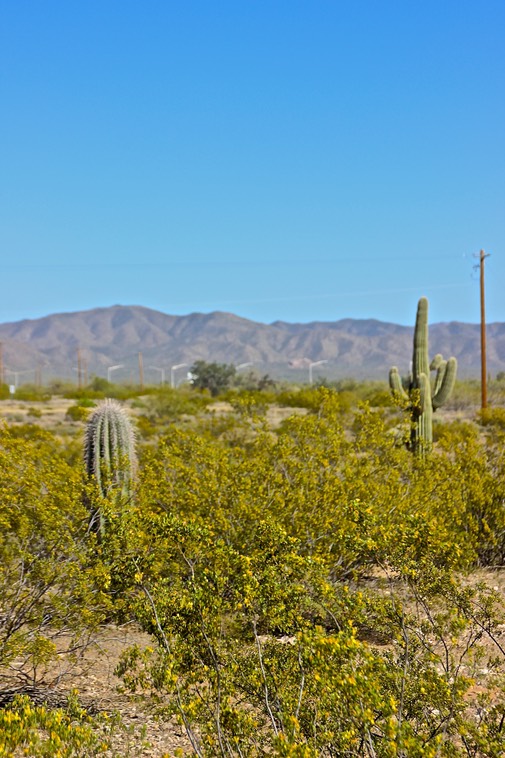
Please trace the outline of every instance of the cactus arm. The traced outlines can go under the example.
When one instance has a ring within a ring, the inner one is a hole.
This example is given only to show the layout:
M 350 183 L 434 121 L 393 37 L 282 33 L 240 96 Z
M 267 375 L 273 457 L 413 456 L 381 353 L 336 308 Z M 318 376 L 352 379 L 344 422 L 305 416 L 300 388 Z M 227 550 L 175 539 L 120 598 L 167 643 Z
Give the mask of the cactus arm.
M 443 359 L 435 364 L 435 359 L 430 366 L 436 369 L 436 374 L 433 391 L 433 397 L 437 394 L 439 390 L 442 385 L 446 371 L 447 361 L 443 360 Z
M 417 311 L 414 332 L 414 342 L 412 372 L 413 378 L 415 383 L 421 374 L 429 375 L 428 340 L 428 300 L 423 296 L 419 301 Z
M 455 382 L 457 370 L 457 359 L 451 356 L 444 367 L 443 375 L 441 375 L 439 379 L 440 369 L 437 375 L 432 403 L 434 411 L 446 402 L 453 390 Z
M 408 395 L 403 386 L 397 367 L 393 366 L 390 371 L 389 375 L 389 379 L 390 387 L 394 395 L 398 396 L 405 400 L 408 400 Z

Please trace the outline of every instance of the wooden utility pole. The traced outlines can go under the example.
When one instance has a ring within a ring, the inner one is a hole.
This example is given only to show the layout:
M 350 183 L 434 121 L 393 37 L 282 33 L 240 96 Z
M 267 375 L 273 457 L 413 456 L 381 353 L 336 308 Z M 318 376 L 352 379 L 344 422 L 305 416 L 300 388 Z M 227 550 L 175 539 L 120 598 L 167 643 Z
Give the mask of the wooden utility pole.
M 78 347 L 77 352 L 77 371 L 78 385 L 78 389 L 82 389 L 82 360 L 81 351 Z
M 141 390 L 143 389 L 144 385 L 144 378 L 143 361 L 142 352 L 138 352 L 139 372 L 139 385 Z
M 484 275 L 484 263 L 485 259 L 490 254 L 485 254 L 484 250 L 481 249 L 479 258 L 480 268 L 480 298 L 481 320 L 481 408 L 484 409 L 487 407 L 487 376 L 486 353 L 486 334 L 485 311 L 485 298 Z
M 0 385 L 3 385 L 5 380 L 4 378 L 4 374 L 3 353 L 3 344 L 4 343 L 0 342 Z

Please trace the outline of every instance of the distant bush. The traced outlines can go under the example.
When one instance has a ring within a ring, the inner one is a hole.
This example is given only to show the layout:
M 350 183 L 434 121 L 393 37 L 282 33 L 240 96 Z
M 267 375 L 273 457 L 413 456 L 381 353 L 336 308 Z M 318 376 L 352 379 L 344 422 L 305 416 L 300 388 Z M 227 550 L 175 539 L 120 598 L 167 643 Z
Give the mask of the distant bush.
M 72 406 L 67 409 L 66 416 L 69 419 L 73 421 L 84 421 L 88 417 L 89 413 L 89 408 L 77 404 Z
M 478 413 L 478 419 L 483 426 L 494 426 L 505 430 L 505 407 L 488 407 L 484 409 L 481 409 Z
M 160 422 L 168 422 L 174 420 L 182 415 L 194 415 L 205 409 L 212 401 L 210 396 L 192 391 L 190 387 L 185 386 L 180 388 L 175 389 L 167 387 L 153 391 L 149 398 L 145 400 L 146 415 L 153 423 Z
M 279 392 L 276 397 L 276 403 L 281 406 L 306 408 L 317 413 L 330 396 L 335 407 L 338 407 L 341 412 L 347 412 L 352 407 L 353 399 L 357 405 L 357 400 L 350 391 L 338 391 L 320 386 L 302 387 L 298 389 L 286 390 Z
M 453 391 L 444 408 L 448 410 L 466 410 L 479 407 L 481 399 L 481 389 L 479 380 L 456 380 Z
M 0 400 L 3 400 L 11 398 L 9 386 L 8 384 L 0 384 Z
M 14 399 L 22 401 L 46 401 L 51 398 L 51 394 L 47 388 L 29 384 L 25 384 L 18 387 L 14 395 Z

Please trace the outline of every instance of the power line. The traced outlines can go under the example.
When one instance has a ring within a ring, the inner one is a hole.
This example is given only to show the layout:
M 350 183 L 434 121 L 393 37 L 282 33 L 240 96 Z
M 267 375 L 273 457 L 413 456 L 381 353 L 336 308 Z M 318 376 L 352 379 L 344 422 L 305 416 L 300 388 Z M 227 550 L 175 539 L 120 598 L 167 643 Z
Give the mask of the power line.
M 316 259 L 308 255 L 306 258 L 274 259 L 236 259 L 230 260 L 194 259 L 158 261 L 97 261 L 72 263 L 68 262 L 33 262 L 5 263 L 0 266 L 2 270 L 44 270 L 65 269 L 69 270 L 86 269 L 102 269 L 171 268 L 176 267 L 193 269 L 197 267 L 213 268 L 220 267 L 234 267 L 238 268 L 251 266 L 255 267 L 300 266 L 332 265 L 374 263 L 380 265 L 389 262 L 405 262 L 405 256 L 378 257 L 356 257 L 352 256 Z M 438 255 L 422 256 L 421 261 L 434 261 L 464 259 L 467 255 Z

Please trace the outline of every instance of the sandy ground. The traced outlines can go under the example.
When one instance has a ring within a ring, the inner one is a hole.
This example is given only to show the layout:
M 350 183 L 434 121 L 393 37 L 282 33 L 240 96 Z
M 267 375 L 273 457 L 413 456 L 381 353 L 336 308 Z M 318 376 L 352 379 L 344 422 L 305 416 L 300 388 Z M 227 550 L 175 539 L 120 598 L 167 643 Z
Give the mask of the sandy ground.
M 172 755 L 177 748 L 190 752 L 191 747 L 183 727 L 177 724 L 175 720 L 165 721 L 158 719 L 155 714 L 155 708 L 148 697 L 138 697 L 122 693 L 120 679 L 114 675 L 114 671 L 123 652 L 132 645 L 143 647 L 154 644 L 148 635 L 141 632 L 131 625 L 120 628 L 110 626 L 102 631 L 96 646 L 91 648 L 85 657 L 80 671 L 76 671 L 65 684 L 65 688 L 76 688 L 83 703 L 108 713 L 118 712 L 127 730 L 115 730 L 112 739 L 114 749 L 123 755 L 142 756 L 146 758 L 160 758 L 166 754 Z
M 46 704 L 48 708 L 65 707 L 68 695 L 77 690 L 78 702 L 93 715 L 105 714 L 109 717 L 103 735 L 110 740 L 111 748 L 107 755 L 112 757 L 125 756 L 152 758 L 161 758 L 168 755 L 172 756 L 177 749 L 190 754 L 191 746 L 183 727 L 178 724 L 175 718 L 162 720 L 156 717 L 156 705 L 148 694 L 132 695 L 123 691 L 120 680 L 114 673 L 123 652 L 133 645 L 138 645 L 141 649 L 154 644 L 151 639 L 132 624 L 121 628 L 110 626 L 103 628 L 79 660 L 69 665 L 64 656 L 60 658 L 57 666 L 52 664 L 46 671 L 42 681 L 36 685 L 22 685 L 16 676 L 9 679 L 7 670 L 2 672 L 2 683 L 0 687 L 0 705 L 6 705 L 13 692 L 21 692 L 29 695 L 37 705 Z
M 66 413 L 69 407 L 74 404 L 74 400 L 67 399 L 59 397 L 54 397 L 46 401 L 23 401 L 14 399 L 4 400 L 0 401 L 0 418 L 9 423 L 36 423 L 42 426 L 55 426 L 64 422 Z

